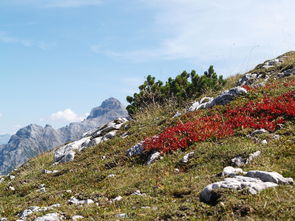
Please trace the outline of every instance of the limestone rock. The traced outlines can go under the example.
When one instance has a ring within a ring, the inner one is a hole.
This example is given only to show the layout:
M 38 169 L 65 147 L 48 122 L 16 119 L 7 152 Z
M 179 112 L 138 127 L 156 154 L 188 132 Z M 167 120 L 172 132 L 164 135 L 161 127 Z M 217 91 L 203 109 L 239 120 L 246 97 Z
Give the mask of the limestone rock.
M 124 198 L 122 196 L 118 196 L 112 200 L 113 202 L 120 201 Z
M 117 214 L 116 217 L 123 218 L 127 218 L 128 217 L 127 214 L 123 213 L 121 214 Z
M 152 153 L 149 157 L 146 163 L 148 165 L 152 164 L 154 162 L 158 159 L 159 159 L 161 155 L 160 152 L 154 152 L 156 153 Z
M 249 171 L 245 176 L 253 178 L 255 178 L 259 179 L 264 182 L 271 182 L 277 184 L 288 184 L 293 185 L 294 183 L 293 179 L 291 178 L 285 178 L 280 174 L 276 172 L 272 172 L 258 171 Z
M 60 221 L 61 219 L 60 215 L 57 213 L 50 213 L 48 214 L 47 214 L 44 216 L 36 218 L 34 221 Z
M 260 134 L 269 133 L 268 131 L 262 128 L 263 129 L 256 130 L 252 132 L 250 136 L 255 136 Z
M 127 150 L 127 151 L 126 155 L 130 157 L 142 154 L 144 150 L 143 144 L 145 143 L 143 141 L 139 143 Z
M 229 90 L 225 91 L 220 95 L 214 98 L 208 97 L 204 98 L 199 102 L 195 102 L 189 109 L 189 111 L 193 111 L 201 109 L 205 109 L 210 108 L 216 105 L 223 105 L 227 104 L 240 95 L 247 94 L 247 90 L 245 88 L 241 87 L 236 87 Z M 206 103 L 205 100 L 208 100 Z
M 229 178 L 225 178 L 224 181 L 217 182 L 209 185 L 204 188 L 200 195 L 200 199 L 205 202 L 208 203 L 214 202 L 216 200 L 216 196 L 214 192 L 214 190 L 222 188 L 228 189 L 239 190 L 246 189 L 248 190 L 250 194 L 256 194 L 264 189 L 277 186 L 277 184 L 270 182 L 264 182 L 258 179 L 253 178 L 249 177 L 239 176 L 235 176 L 237 177 Z
M 226 167 L 223 169 L 222 176 L 235 176 L 239 174 L 243 174 L 244 173 L 242 169 L 240 168 L 236 168 L 229 166 L 227 167 Z
M 231 160 L 232 164 L 235 166 L 240 167 L 250 163 L 252 161 L 256 158 L 260 156 L 261 155 L 261 151 L 257 151 L 255 152 L 251 154 L 250 154 L 248 158 L 243 158 L 245 157 L 238 156 L 232 159 Z
M 86 148 L 97 145 L 102 142 L 104 142 L 116 136 L 117 131 L 121 128 L 124 123 L 128 121 L 126 118 L 119 118 L 115 120 L 110 122 L 102 127 L 99 128 L 93 132 L 85 134 L 85 135 L 86 136 L 79 140 L 72 142 L 61 147 L 56 150 L 54 154 L 54 158 L 55 162 L 63 163 L 71 161 L 75 160 L 74 159 L 76 151 L 77 152 L 79 152 Z
M 34 206 L 30 207 L 27 209 L 26 209 L 18 214 L 19 217 L 24 220 L 30 215 L 34 213 L 47 211 L 48 210 L 55 208 L 60 207 L 60 204 L 54 204 L 48 207 L 42 207 Z
M 193 152 L 189 152 L 191 153 L 187 153 L 180 161 L 180 163 L 188 163 L 189 159 L 191 159 L 194 155 L 196 153 Z
M 72 217 L 72 221 L 77 221 L 81 219 L 84 219 L 84 217 L 79 215 L 76 215 Z
M 93 204 L 94 202 L 92 199 L 80 200 L 74 197 L 71 197 L 70 201 L 69 199 L 68 202 L 69 204 L 80 205 L 84 205 Z

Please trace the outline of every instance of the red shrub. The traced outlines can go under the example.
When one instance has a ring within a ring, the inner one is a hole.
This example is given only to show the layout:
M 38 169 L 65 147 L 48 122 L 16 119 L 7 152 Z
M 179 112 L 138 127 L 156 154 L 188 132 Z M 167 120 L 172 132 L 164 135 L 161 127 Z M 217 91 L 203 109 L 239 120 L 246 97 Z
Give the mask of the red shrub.
M 167 128 L 165 131 L 158 136 L 145 139 L 144 146 L 146 150 L 157 150 L 163 153 L 185 148 L 195 142 L 204 141 L 210 139 L 218 139 L 233 135 L 235 129 L 244 128 L 251 128 L 258 129 L 263 128 L 270 131 L 274 131 L 276 129 L 277 125 L 282 123 L 288 119 L 293 119 L 295 116 L 295 91 L 292 91 L 275 98 L 271 97 L 266 97 L 261 101 L 256 103 L 252 101 L 241 107 L 229 108 L 223 113 L 215 114 L 210 116 L 202 117 L 191 122 L 185 123 L 180 123 L 176 126 Z

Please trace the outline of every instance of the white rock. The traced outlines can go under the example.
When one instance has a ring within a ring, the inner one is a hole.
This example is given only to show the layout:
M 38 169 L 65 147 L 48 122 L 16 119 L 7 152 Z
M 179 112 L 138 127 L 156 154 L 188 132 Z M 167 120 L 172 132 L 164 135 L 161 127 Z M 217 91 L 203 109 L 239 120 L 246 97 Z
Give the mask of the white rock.
M 265 62 L 262 67 L 267 69 L 275 66 L 276 65 L 280 64 L 281 62 L 281 60 L 277 58 L 275 59 L 273 59 Z
M 267 140 L 263 140 L 262 139 L 261 144 L 265 145 L 268 144 Z
M 11 186 L 9 186 L 9 190 L 14 191 L 15 191 L 15 188 Z
M 152 153 L 149 157 L 147 162 L 145 163 L 148 165 L 152 164 L 154 162 L 158 159 L 159 159 L 161 155 L 160 152 L 154 152 L 156 153 Z
M 44 216 L 36 218 L 35 221 L 60 221 L 61 219 L 58 213 L 51 213 L 47 214 Z
M 274 134 L 273 139 L 278 140 L 280 139 L 280 135 L 275 135 Z
M 188 111 L 190 112 L 194 112 L 193 111 L 197 110 L 197 109 L 200 105 L 200 103 L 199 102 L 195 102 L 189 107 Z
M 84 219 L 84 217 L 79 215 L 76 215 L 72 217 L 72 221 L 77 221 L 81 219 Z
M 77 141 L 70 143 L 59 148 L 55 151 L 54 156 L 54 160 L 60 162 L 66 162 L 70 161 L 74 159 L 75 153 L 74 151 L 78 151 L 82 149 L 82 144 L 89 140 L 90 143 L 90 137 L 86 137 Z
M 171 118 L 176 118 L 181 116 L 182 114 L 181 113 L 177 111 L 173 117 Z
M 120 218 L 127 218 L 128 217 L 127 214 L 123 213 L 121 214 L 117 214 L 116 216 Z
M 135 192 L 130 195 L 142 196 L 146 196 L 146 194 L 145 193 L 141 193 L 141 191 L 140 190 L 136 190 Z
M 259 156 L 260 156 L 261 152 L 259 151 L 257 151 L 255 152 L 251 154 L 250 154 L 248 158 L 243 158 L 245 157 L 238 156 L 232 159 L 231 160 L 232 164 L 235 166 L 240 167 L 250 163 L 252 161 Z
M 120 201 L 124 198 L 120 196 L 118 196 L 112 200 L 113 202 Z
M 4 182 L 5 180 L 2 176 L 0 179 L 0 183 Z
M 74 197 L 71 197 L 69 201 L 68 199 L 68 203 L 70 204 L 79 205 L 83 205 L 87 204 L 85 205 L 93 204 L 94 202 L 92 199 L 80 200 Z
M 270 133 L 268 131 L 262 128 L 263 129 L 256 130 L 251 133 L 251 136 L 255 136 L 256 135 L 266 133 Z
M 7 218 L 0 218 L 0 221 L 7 221 Z
M 188 110 L 189 112 L 201 109 L 205 109 L 210 108 L 216 105 L 223 105 L 227 104 L 231 101 L 236 97 L 240 95 L 247 94 L 247 90 L 245 88 L 238 86 L 240 87 L 236 87 L 229 90 L 224 91 L 222 94 L 214 98 L 208 97 L 207 97 L 200 101 L 204 103 L 197 102 L 193 103 L 193 104 Z M 205 100 L 208 100 L 206 103 Z
M 45 174 L 54 174 L 60 172 L 58 170 L 54 170 L 52 171 L 44 169 L 43 171 L 42 169 L 42 173 Z
M 34 206 L 30 207 L 27 209 L 19 213 L 18 215 L 21 219 L 25 220 L 27 216 L 28 216 L 34 213 L 39 212 L 47 211 L 47 210 L 59 207 L 62 205 L 59 204 L 54 204 L 48 207 L 42 207 Z
M 249 155 L 249 158 L 247 160 L 247 164 L 254 160 L 256 158 L 260 156 L 261 155 L 261 151 L 257 151 Z
M 11 175 L 9 177 L 10 180 L 14 180 L 15 178 L 15 176 Z
M 142 154 L 144 150 L 143 144 L 145 143 L 142 141 L 139 143 L 127 150 L 126 155 L 130 157 Z
M 211 184 L 205 187 L 201 193 L 200 196 L 201 201 L 203 201 L 207 203 L 213 202 L 217 199 L 214 198 L 216 197 L 213 191 L 221 188 L 239 190 L 246 189 L 252 194 L 256 194 L 264 189 L 277 186 L 277 184 L 270 182 L 264 182 L 258 179 L 248 177 L 240 176 L 235 176 L 237 177 L 229 178 L 225 178 L 225 180 Z
M 239 174 L 243 174 L 244 173 L 242 169 L 240 168 L 236 168 L 229 166 L 227 167 L 226 167 L 223 169 L 222 176 L 235 176 Z
M 280 174 L 276 172 L 272 172 L 258 171 L 249 171 L 245 176 L 259 179 L 264 182 L 270 182 L 278 184 L 288 184 L 293 185 L 294 183 L 293 179 L 291 178 L 285 178 Z
M 189 152 L 191 153 L 187 153 L 180 161 L 182 163 L 188 163 L 189 159 L 191 159 L 194 155 L 196 153 L 193 152 Z
M 108 178 L 112 178 L 115 177 L 115 174 L 110 174 L 106 177 Z

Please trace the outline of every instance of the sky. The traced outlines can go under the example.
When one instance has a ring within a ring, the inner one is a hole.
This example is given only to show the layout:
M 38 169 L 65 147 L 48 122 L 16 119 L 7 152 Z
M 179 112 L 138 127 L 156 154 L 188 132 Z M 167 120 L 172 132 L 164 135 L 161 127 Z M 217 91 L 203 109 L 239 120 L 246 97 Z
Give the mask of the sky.
M 66 125 L 67 123 L 84 119 L 93 107 L 99 106 L 104 99 L 114 96 L 126 105 L 125 97 L 137 92 L 137 88 L 146 76 L 150 74 L 164 81 L 169 77 L 173 77 L 185 70 L 189 71 L 195 69 L 200 75 L 212 64 L 218 73 L 227 77 L 239 73 L 243 73 L 252 68 L 257 64 L 291 50 L 295 50 L 295 0 L 212 0 L 208 1 L 200 0 L 0 0 L 0 134 L 13 134 L 20 128 L 32 123 L 41 125 L 50 124 L 57 128 Z

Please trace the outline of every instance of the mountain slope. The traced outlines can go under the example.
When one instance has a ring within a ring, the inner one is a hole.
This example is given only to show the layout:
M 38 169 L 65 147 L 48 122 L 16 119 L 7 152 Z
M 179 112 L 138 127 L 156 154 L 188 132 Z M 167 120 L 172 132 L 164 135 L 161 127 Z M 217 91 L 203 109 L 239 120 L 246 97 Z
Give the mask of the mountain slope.
M 42 153 L 52 149 L 52 148 L 70 141 L 80 139 L 84 133 L 94 129 L 106 123 L 119 117 L 126 117 L 127 113 L 125 109 L 119 101 L 114 98 L 109 98 L 103 102 L 101 106 L 93 109 L 96 110 L 102 110 L 98 113 L 92 115 L 83 121 L 70 124 L 57 130 L 47 124 L 44 128 L 40 126 L 32 124 L 19 130 L 15 135 L 11 136 L 9 142 L 0 149 L 0 174 L 8 174 L 10 171 L 26 162 L 27 160 L 39 155 Z
M 169 128 L 174 128 L 178 125 L 194 122 L 201 117 L 224 113 L 226 110 L 244 107 L 249 103 L 260 105 L 266 111 L 273 103 L 269 106 L 262 102 L 267 98 L 275 100 L 279 97 L 295 91 L 295 51 L 282 56 L 277 60 L 265 62 L 243 76 L 238 76 L 228 79 L 228 83 L 222 91 L 203 95 L 218 98 L 212 100 L 220 100 L 223 90 L 232 88 L 237 85 L 243 85 L 249 92 L 237 96 L 225 105 L 217 105 L 187 113 L 187 108 L 180 108 L 170 104 L 159 106 L 152 106 L 147 110 L 136 115 L 133 120 L 126 123 L 118 132 L 116 137 L 93 147 L 86 148 L 76 154 L 74 161 L 56 164 L 53 159 L 54 151 L 47 152 L 27 163 L 12 174 L 16 177 L 5 177 L 0 186 L 0 210 L 1 216 L 13 220 L 17 219 L 19 213 L 32 206 L 47 207 L 46 211 L 31 208 L 32 213 L 26 217 L 28 221 L 49 213 L 56 213 L 55 215 L 70 221 L 75 215 L 83 216 L 85 220 L 223 220 L 247 219 L 252 220 L 290 220 L 294 219 L 295 191 L 294 186 L 285 184 L 266 189 L 255 195 L 249 194 L 246 189 L 237 190 L 221 188 L 214 192 L 217 199 L 216 203 L 210 205 L 200 201 L 200 194 L 208 184 L 224 180 L 222 172 L 224 168 L 239 160 L 246 163 L 242 166 L 243 171 L 275 171 L 286 177 L 295 178 L 294 148 L 295 144 L 295 124 L 292 109 L 286 109 L 289 115 L 283 116 L 285 120 L 283 124 L 278 124 L 275 129 L 267 132 L 247 127 L 236 129 L 235 133 L 221 138 L 216 137 L 197 142 L 193 142 L 184 149 L 178 149 L 163 155 L 150 165 L 145 165 L 152 153 L 145 151 L 141 155 L 130 157 L 126 156 L 126 150 L 148 137 L 154 137 L 154 141 Z M 260 150 L 260 155 L 250 160 L 243 160 Z M 187 160 L 182 160 L 184 156 L 194 151 Z M 181 116 L 173 117 L 177 111 L 182 112 Z M 59 206 L 49 207 L 54 204 L 60 204 Z M 40 190 L 45 186 L 46 191 Z

